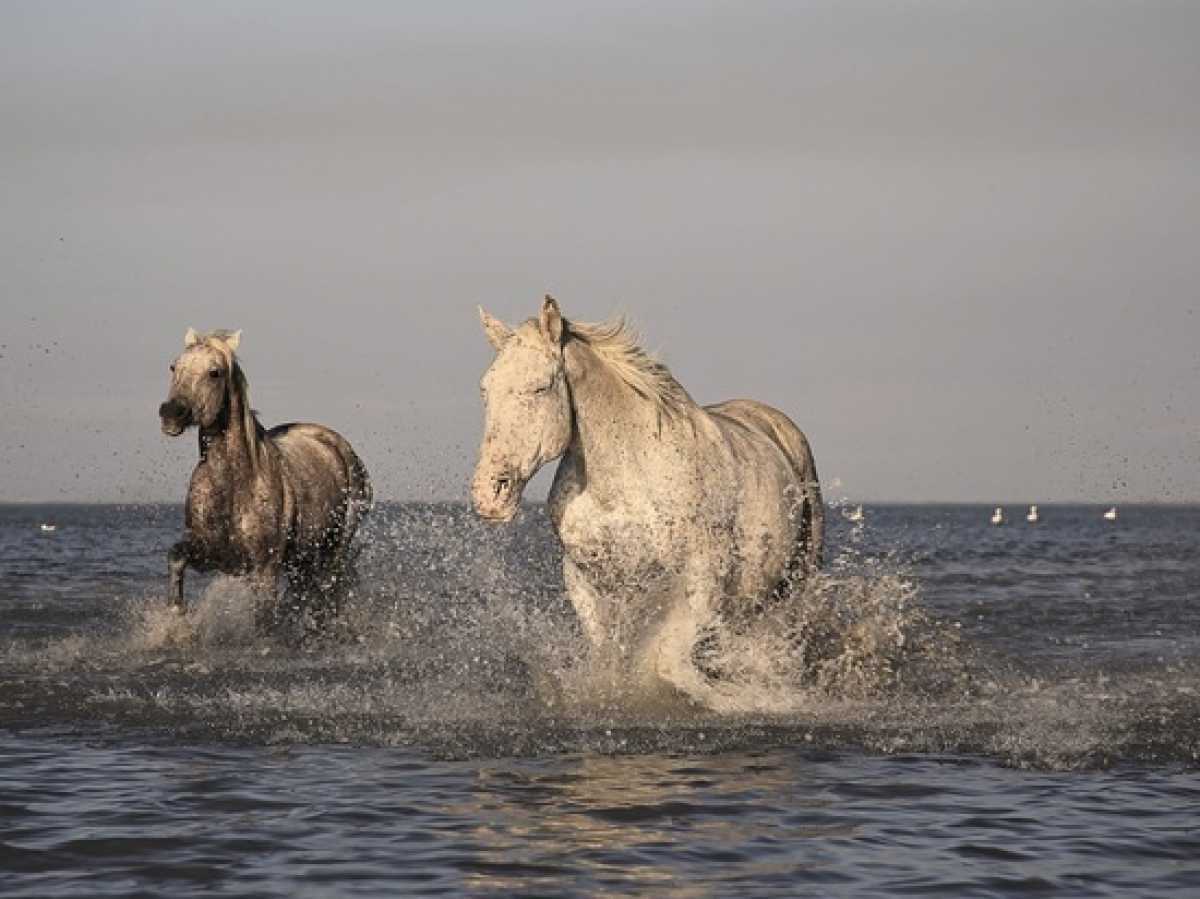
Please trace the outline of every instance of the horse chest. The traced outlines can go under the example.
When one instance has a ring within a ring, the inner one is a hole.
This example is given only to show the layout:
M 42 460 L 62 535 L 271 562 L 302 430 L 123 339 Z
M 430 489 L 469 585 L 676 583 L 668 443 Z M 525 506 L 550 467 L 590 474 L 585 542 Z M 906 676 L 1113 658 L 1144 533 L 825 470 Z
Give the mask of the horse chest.
M 585 493 L 574 495 L 564 501 L 551 502 L 550 512 L 566 554 L 577 567 L 585 573 L 592 584 L 599 587 L 644 589 L 672 579 L 681 572 L 684 560 L 666 524 L 652 517 L 634 514 L 624 508 L 604 508 Z
M 235 491 L 209 472 L 198 470 L 189 493 L 186 524 L 192 540 L 204 549 L 204 554 L 212 563 L 221 567 L 238 568 L 272 550 L 280 529 L 278 510 L 267 495 L 256 489 Z

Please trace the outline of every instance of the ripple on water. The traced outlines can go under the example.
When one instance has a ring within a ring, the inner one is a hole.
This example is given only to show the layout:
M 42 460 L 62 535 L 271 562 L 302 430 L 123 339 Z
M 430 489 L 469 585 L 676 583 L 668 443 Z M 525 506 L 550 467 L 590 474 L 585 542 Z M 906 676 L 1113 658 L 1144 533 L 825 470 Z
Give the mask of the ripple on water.
M 1013 536 L 989 556 L 990 531 L 969 539 L 926 526 L 959 513 L 918 509 L 921 526 L 896 524 L 881 510 L 801 602 L 748 621 L 732 617 L 704 648 L 702 663 L 741 690 L 740 704 L 718 712 L 666 692 L 632 692 L 602 667 L 589 668 L 541 520 L 523 523 L 507 536 L 478 530 L 456 510 L 433 508 L 380 516 L 340 641 L 297 646 L 253 634 L 248 593 L 227 579 L 196 581 L 192 612 L 181 620 L 162 606 L 159 563 L 114 583 L 100 558 L 83 557 L 96 576 L 75 591 L 24 577 L 3 582 L 14 598 L 0 627 L 0 720 L 5 789 L 0 797 L 0 890 L 5 896 L 334 892 L 389 896 L 400 890 L 451 894 L 856 895 L 1194 895 L 1200 842 L 1191 811 L 1200 801 L 1193 774 L 1200 756 L 1200 672 L 1190 651 L 1197 569 L 1171 534 L 1146 537 L 1162 570 L 1139 560 L 1132 536 L 1072 536 L 1064 549 L 1048 527 L 1033 541 Z M 919 563 L 898 559 L 889 550 L 915 532 Z M 1106 553 L 1096 572 L 1066 572 Z

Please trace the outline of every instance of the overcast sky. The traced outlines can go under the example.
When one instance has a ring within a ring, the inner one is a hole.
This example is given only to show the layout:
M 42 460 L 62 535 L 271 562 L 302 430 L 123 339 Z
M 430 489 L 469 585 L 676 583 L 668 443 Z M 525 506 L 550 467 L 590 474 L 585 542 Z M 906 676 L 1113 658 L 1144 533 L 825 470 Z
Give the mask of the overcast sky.
M 481 426 L 476 381 L 492 358 L 475 318 L 477 303 L 514 322 L 534 313 L 543 292 L 554 292 L 568 317 L 593 320 L 624 310 L 698 401 L 750 396 L 780 406 L 808 433 L 830 498 L 1010 501 L 1200 500 L 1200 2 L 766 2 L 251 3 L 7 2 L 0 12 L 0 500 L 181 500 L 196 442 L 160 436 L 156 412 L 185 329 L 243 328 L 242 356 L 264 423 L 314 419 L 340 429 L 361 451 L 384 498 L 464 498 Z

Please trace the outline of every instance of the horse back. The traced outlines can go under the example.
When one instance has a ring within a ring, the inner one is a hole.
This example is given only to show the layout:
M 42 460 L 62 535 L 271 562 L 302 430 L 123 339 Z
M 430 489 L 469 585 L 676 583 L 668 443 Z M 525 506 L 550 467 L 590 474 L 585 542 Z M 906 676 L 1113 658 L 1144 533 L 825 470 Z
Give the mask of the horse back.
M 345 537 L 352 536 L 354 526 L 371 502 L 371 485 L 364 466 L 348 442 L 332 429 L 317 424 L 289 423 L 272 428 L 267 435 L 279 454 L 288 488 L 293 498 L 293 531 L 303 542 L 318 542 L 338 532 L 350 531 Z
M 717 419 L 719 423 L 723 420 L 763 434 L 779 447 L 795 470 L 799 478 L 804 481 L 816 481 L 817 477 L 814 458 L 807 439 L 801 430 L 782 412 L 766 404 L 752 400 L 738 399 L 704 407 L 707 413 Z

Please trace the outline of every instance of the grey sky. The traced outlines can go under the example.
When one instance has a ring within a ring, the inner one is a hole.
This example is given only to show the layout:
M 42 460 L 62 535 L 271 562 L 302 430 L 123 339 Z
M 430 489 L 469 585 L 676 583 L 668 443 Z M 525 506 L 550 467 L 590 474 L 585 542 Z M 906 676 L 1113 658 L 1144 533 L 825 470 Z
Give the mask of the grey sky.
M 477 302 L 513 321 L 532 314 L 543 291 L 555 292 L 567 315 L 590 320 L 625 310 L 699 401 L 749 395 L 779 405 L 808 432 L 831 497 L 928 500 L 1200 500 L 1200 4 L 1136 2 L 618 3 L 10 3 L 0 6 L 0 500 L 180 500 L 196 445 L 159 436 L 155 411 L 186 328 L 240 327 L 253 397 L 266 423 L 309 418 L 337 427 L 360 448 L 384 497 L 463 498 L 480 427 L 476 380 L 492 357 L 474 317 Z

